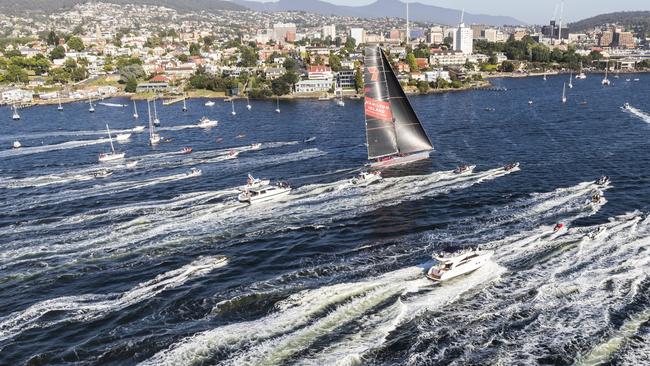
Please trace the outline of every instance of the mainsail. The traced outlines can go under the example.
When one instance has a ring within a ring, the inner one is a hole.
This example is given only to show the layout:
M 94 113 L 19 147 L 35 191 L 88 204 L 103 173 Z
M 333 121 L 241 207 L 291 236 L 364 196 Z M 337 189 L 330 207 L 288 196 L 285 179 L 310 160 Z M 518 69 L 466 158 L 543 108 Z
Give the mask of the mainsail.
M 378 47 L 367 47 L 365 51 L 364 68 L 365 113 L 368 150 L 368 158 L 372 159 L 399 154 L 407 154 L 432 150 L 433 147 L 410 103 L 400 85 L 384 52 Z

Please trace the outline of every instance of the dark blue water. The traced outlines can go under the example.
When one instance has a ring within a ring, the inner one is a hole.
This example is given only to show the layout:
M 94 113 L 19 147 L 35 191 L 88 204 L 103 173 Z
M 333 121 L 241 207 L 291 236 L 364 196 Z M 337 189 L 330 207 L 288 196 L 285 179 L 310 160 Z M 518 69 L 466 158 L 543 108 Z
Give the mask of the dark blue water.
M 650 348 L 638 339 L 648 335 L 648 228 L 642 214 L 649 209 L 650 123 L 650 85 L 645 74 L 638 83 L 615 78 L 612 87 L 602 87 L 598 76 L 575 81 L 565 105 L 560 102 L 564 77 L 493 80 L 508 91 L 474 91 L 410 97 L 436 149 L 430 160 L 384 172 L 385 182 L 356 188 L 346 183 L 366 164 L 362 101 L 349 100 L 343 108 L 321 101 L 282 101 L 280 114 L 274 113 L 275 101 L 252 101 L 253 110 L 245 110 L 245 101 L 236 101 L 237 116 L 231 116 L 228 102 L 205 108 L 203 100 L 190 100 L 185 114 L 178 105 L 158 106 L 162 136 L 172 140 L 150 148 L 146 129 L 115 149 L 126 152 L 126 162 L 99 164 L 96 155 L 107 150 L 105 123 L 117 134 L 146 123 L 146 103 L 138 102 L 139 120 L 132 119 L 132 109 L 98 106 L 92 115 L 86 103 L 67 104 L 61 113 L 53 105 L 22 109 L 20 122 L 11 121 L 11 110 L 3 107 L 0 133 L 0 364 L 299 364 L 567 364 L 603 362 L 637 364 L 650 354 Z M 495 250 L 493 264 L 463 278 L 437 286 L 422 277 L 433 252 L 478 245 Z M 236 188 L 245 183 L 246 174 L 290 181 L 295 191 L 283 201 L 249 206 L 236 203 Z M 559 220 L 572 226 L 567 235 L 552 241 L 544 233 Z M 597 241 L 584 241 L 583 236 L 600 224 L 608 225 L 607 234 Z M 219 120 L 218 127 L 207 130 L 194 127 L 201 116 Z M 450 171 L 460 164 L 476 164 L 474 172 L 459 177 Z M 600 189 L 608 202 L 598 205 L 586 204 L 590 195 Z M 632 324 L 637 327 L 617 345 L 606 343 Z M 612 185 L 602 188 L 589 183 L 603 174 L 611 177 Z M 521 170 L 508 174 L 500 168 L 511 161 L 521 162 Z M 93 179 L 93 172 L 105 167 L 114 171 L 111 177 Z M 185 175 L 192 166 L 203 170 L 200 178 Z M 226 160 L 229 150 L 241 151 L 238 159 Z M 635 107 L 634 113 L 620 110 L 624 101 Z M 193 154 L 178 154 L 185 145 L 193 147 Z M 14 139 L 22 142 L 22 149 L 10 150 Z M 260 151 L 249 150 L 251 143 L 263 143 Z M 130 104 L 128 100 L 114 99 L 107 102 Z M 307 144 L 302 141 L 313 135 L 317 141 Z M 124 163 L 139 161 L 130 169 Z

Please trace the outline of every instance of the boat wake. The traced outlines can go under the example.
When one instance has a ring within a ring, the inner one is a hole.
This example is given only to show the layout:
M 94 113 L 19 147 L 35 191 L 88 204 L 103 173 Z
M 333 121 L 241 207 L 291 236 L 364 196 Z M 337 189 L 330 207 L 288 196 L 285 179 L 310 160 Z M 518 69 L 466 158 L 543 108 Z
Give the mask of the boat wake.
M 0 319 L 0 342 L 8 340 L 25 331 L 34 328 L 46 328 L 64 322 L 87 322 L 154 297 L 167 290 L 179 287 L 191 280 L 205 275 L 216 269 L 227 265 L 227 259 L 222 256 L 213 256 L 200 258 L 178 269 L 164 273 L 147 282 L 142 283 L 123 293 L 101 294 L 90 294 L 55 298 L 39 302 L 23 310 L 12 313 Z
M 646 123 L 650 123 L 650 114 L 648 114 L 643 111 L 632 106 L 631 105 L 628 109 L 624 109 L 624 107 L 622 110 L 631 114 L 646 122 Z
M 70 141 L 58 144 L 27 147 L 22 147 L 18 149 L 0 150 L 0 158 L 14 157 L 19 156 L 34 154 L 52 151 L 76 148 L 93 145 L 108 143 L 110 139 L 106 138 L 94 140 L 88 140 Z

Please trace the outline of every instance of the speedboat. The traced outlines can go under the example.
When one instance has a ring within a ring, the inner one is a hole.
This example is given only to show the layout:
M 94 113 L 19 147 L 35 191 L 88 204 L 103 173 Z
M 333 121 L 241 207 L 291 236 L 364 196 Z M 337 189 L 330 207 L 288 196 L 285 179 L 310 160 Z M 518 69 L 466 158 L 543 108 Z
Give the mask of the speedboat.
M 495 108 L 490 107 L 486 107 L 485 109 L 484 107 L 484 110 L 489 112 L 494 111 L 495 111 Z
M 93 177 L 96 178 L 105 178 L 112 175 L 114 173 L 110 170 L 106 169 L 102 169 L 93 173 Z
M 455 174 L 460 174 L 468 172 L 473 170 L 474 166 L 468 165 L 460 165 L 462 166 L 458 166 L 453 172 Z
M 625 80 L 626 82 L 630 82 L 632 80 L 630 78 L 626 78 Z
M 162 138 L 162 142 L 167 143 L 169 143 L 173 141 L 173 139 L 171 138 Z
M 587 204 L 596 204 L 594 205 L 600 204 L 602 203 L 604 199 L 602 195 L 598 192 L 592 194 L 591 198 L 587 201 Z
M 226 159 L 234 159 L 238 157 L 239 153 L 238 151 L 231 150 L 227 155 L 225 158 Z
M 189 172 L 185 174 L 189 177 L 198 176 L 202 175 L 202 170 L 197 168 L 191 168 Z
M 634 82 L 638 82 L 641 80 L 638 78 L 634 78 L 633 80 Z
M 587 237 L 592 240 L 594 240 L 598 239 L 603 236 L 606 232 L 607 230 L 605 226 L 599 226 L 597 229 L 587 234 Z
M 529 100 L 528 103 L 528 105 L 533 105 L 533 101 L 531 100 Z
M 236 135 L 236 138 L 241 139 L 239 138 L 243 138 L 247 135 L 243 134 L 240 134 Z
M 205 101 L 205 106 L 209 107 L 213 107 L 215 104 L 215 102 L 211 101 L 207 101 L 206 103 Z
M 276 185 L 270 185 L 248 189 L 238 195 L 238 201 L 244 203 L 250 203 L 267 201 L 282 197 L 287 195 L 291 192 L 291 187 L 286 183 L 281 182 Z
M 184 147 L 181 151 L 182 154 L 188 154 L 192 152 L 194 150 L 190 147 Z
M 118 153 L 116 152 L 111 152 L 107 153 L 100 153 L 99 156 L 99 162 L 109 162 L 124 159 L 125 153 L 123 152 Z
M 211 120 L 206 117 L 202 117 L 199 121 L 197 125 L 200 127 L 211 127 L 216 126 L 218 125 L 218 121 L 214 120 Z
M 566 225 L 562 223 L 558 223 L 553 227 L 553 231 L 549 239 L 550 240 L 552 240 L 568 232 L 568 229 Z
M 217 137 L 215 140 L 216 143 L 219 143 L 224 140 L 223 139 L 222 137 Z
M 345 106 L 345 102 L 341 99 L 337 99 L 336 101 L 336 105 L 342 107 L 344 107 Z
M 303 143 L 310 143 L 315 141 L 317 139 L 315 138 L 317 137 L 313 136 L 308 138 L 304 140 L 303 139 Z
M 131 134 L 130 133 L 126 133 L 124 134 L 117 134 L 116 136 L 116 140 L 121 142 L 126 141 L 130 138 Z
M 629 103 L 626 102 L 621 108 L 621 109 L 626 110 L 630 110 L 631 107 Z
M 22 145 L 17 139 L 15 142 L 14 140 L 12 147 L 15 149 L 17 149 L 21 147 Z
M 510 171 L 514 169 L 519 167 L 519 162 L 512 162 L 514 163 L 510 163 L 504 166 L 503 169 L 506 171 Z
M 349 182 L 354 185 L 369 184 L 375 181 L 380 181 L 383 179 L 380 171 L 375 171 L 371 172 L 362 172 L 357 176 L 351 179 L 350 180 Z
M 607 176 L 602 176 L 596 180 L 595 183 L 596 184 L 602 186 L 603 186 L 609 183 L 610 181 L 609 177 Z
M 253 177 L 251 174 L 248 174 L 247 179 L 247 184 L 239 188 L 240 191 L 245 191 L 254 188 L 264 187 L 269 185 L 271 180 L 267 179 L 262 179 Z
M 460 254 L 450 257 L 446 257 L 440 256 L 434 257 L 439 263 L 431 267 L 427 272 L 426 277 L 435 281 L 443 281 L 472 272 L 486 264 L 490 259 L 493 253 L 490 251 L 483 251 L 479 249 L 461 252 Z
M 139 125 L 141 126 L 137 126 L 132 129 L 132 132 L 143 132 L 145 128 L 145 126 Z
M 257 150 L 261 149 L 261 143 L 253 143 L 252 145 L 251 143 L 250 150 Z

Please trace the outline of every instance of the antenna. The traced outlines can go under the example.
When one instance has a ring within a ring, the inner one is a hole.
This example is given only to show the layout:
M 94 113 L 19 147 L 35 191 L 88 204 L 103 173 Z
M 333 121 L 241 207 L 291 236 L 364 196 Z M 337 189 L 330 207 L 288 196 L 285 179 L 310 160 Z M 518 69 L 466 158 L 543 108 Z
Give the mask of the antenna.
M 562 29 L 563 15 L 564 1 L 562 1 L 560 7 L 560 17 L 559 26 L 558 39 L 562 44 Z
M 406 5 L 406 44 L 408 47 L 409 43 L 410 37 L 409 16 L 409 3 L 407 0 Z
M 464 22 L 464 7 L 461 12 L 460 23 L 461 24 L 465 23 Z

